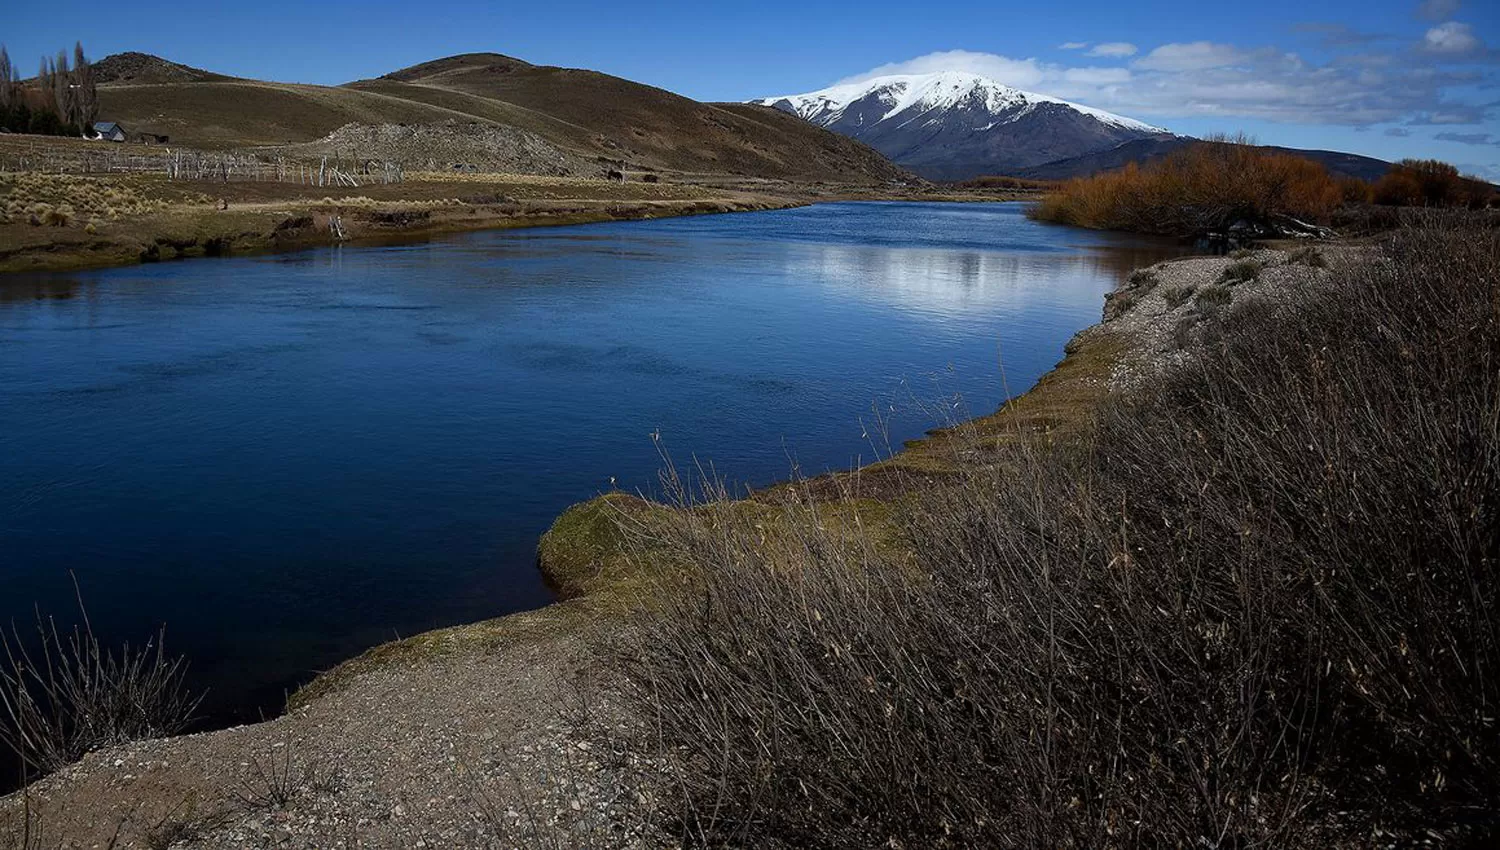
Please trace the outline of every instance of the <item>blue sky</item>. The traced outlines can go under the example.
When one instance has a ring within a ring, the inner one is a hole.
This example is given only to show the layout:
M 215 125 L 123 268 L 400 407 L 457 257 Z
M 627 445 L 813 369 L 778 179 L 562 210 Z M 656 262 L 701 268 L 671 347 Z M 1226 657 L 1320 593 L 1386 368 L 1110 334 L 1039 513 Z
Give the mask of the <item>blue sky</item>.
M 497 51 L 535 62 L 601 70 L 705 100 L 734 100 L 807 91 L 875 71 L 956 68 L 981 71 L 1017 87 L 1077 100 L 1191 134 L 1246 131 L 1264 143 L 1346 150 L 1387 158 L 1437 157 L 1500 181 L 1500 3 L 1495 0 L 1261 0 L 1253 4 L 1102 0 L 1063 2 L 839 2 L 764 0 L 752 3 L 668 2 L 404 2 L 195 4 L 187 15 L 180 2 L 18 1 L 0 38 L 23 73 L 31 73 L 40 55 L 81 39 L 91 56 L 136 49 L 227 74 L 333 85 L 458 52 Z

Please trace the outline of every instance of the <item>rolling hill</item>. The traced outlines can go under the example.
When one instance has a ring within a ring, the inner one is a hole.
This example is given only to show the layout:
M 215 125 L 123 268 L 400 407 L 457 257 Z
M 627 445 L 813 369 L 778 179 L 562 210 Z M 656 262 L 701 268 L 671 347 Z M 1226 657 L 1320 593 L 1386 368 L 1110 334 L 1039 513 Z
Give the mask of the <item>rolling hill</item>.
M 609 167 L 799 181 L 874 184 L 911 179 L 911 175 L 865 145 L 767 107 L 701 103 L 663 90 L 593 71 L 533 65 L 511 57 L 486 53 L 450 57 L 402 69 L 380 78 L 335 87 L 235 79 L 144 54 L 118 54 L 99 61 L 109 80 L 100 86 L 101 119 L 122 122 L 129 130 L 169 136 L 174 143 L 215 147 L 249 147 L 317 142 L 347 125 L 496 125 L 523 131 L 525 139 L 539 138 L 568 155 Z

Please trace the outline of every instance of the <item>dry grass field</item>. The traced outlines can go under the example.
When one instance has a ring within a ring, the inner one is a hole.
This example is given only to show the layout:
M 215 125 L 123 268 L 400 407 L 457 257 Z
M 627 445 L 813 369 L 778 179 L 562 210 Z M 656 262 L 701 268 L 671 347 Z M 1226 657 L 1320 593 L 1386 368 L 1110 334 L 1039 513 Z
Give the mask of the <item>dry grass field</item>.
M 521 175 L 410 172 L 402 182 L 339 188 L 272 181 L 168 180 L 164 173 L 74 174 L 0 172 L 0 272 L 59 270 L 190 257 L 291 249 L 343 241 L 382 240 L 478 229 L 549 225 L 770 208 L 799 203 L 794 197 L 675 184 Z M 63 156 L 75 148 L 72 140 L 58 140 Z

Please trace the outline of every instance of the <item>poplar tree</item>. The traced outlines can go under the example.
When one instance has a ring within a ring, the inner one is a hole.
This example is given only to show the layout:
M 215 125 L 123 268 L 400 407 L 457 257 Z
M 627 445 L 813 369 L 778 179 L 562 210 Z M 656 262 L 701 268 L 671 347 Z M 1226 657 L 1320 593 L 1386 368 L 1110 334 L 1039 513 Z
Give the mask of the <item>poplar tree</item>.
M 16 93 L 14 89 L 16 82 L 16 73 L 4 46 L 0 44 L 0 109 L 4 109 L 8 113 L 16 99 Z
M 96 80 L 91 66 L 86 57 L 81 42 L 75 42 L 73 76 L 74 112 L 71 121 L 87 134 L 98 116 L 98 102 Z

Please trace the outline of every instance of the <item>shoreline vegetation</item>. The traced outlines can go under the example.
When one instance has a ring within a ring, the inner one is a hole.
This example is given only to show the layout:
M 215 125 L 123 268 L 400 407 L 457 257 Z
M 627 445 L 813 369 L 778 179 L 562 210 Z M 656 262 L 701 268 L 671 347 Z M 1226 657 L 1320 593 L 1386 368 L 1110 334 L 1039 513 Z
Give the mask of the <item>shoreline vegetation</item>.
M 1482 210 L 1500 203 L 1500 191 L 1493 185 L 1462 176 L 1454 166 L 1433 160 L 1402 160 L 1374 183 L 1352 177 L 1335 177 L 1315 161 L 1289 153 L 1258 147 L 1246 136 L 1211 137 L 1141 166 L 1131 163 L 1121 169 L 1068 180 L 1049 188 L 1030 214 L 1038 220 L 1093 229 L 1128 231 L 1188 239 L 1206 247 L 1221 249 L 1245 247 L 1264 239 L 1371 235 L 1397 225 L 1401 208 Z
M 1170 261 L 1138 272 L 1105 302 L 1104 321 L 1077 334 L 1058 367 L 996 413 L 934 432 L 873 466 L 735 496 L 667 465 L 661 501 L 612 492 L 568 510 L 541 541 L 540 564 L 562 600 L 548 608 L 383 644 L 320 676 L 290 699 L 287 714 L 260 725 L 104 749 L 0 802 L 0 841 L 27 828 L 82 844 L 128 834 L 144 846 L 586 846 L 658 846 L 665 841 L 740 846 L 1118 846 L 1198 844 L 1351 847 L 1416 840 L 1480 843 L 1500 830 L 1500 735 L 1493 724 L 1500 646 L 1495 565 L 1500 458 L 1495 422 L 1500 232 L 1485 219 L 1420 214 L 1381 239 Z

